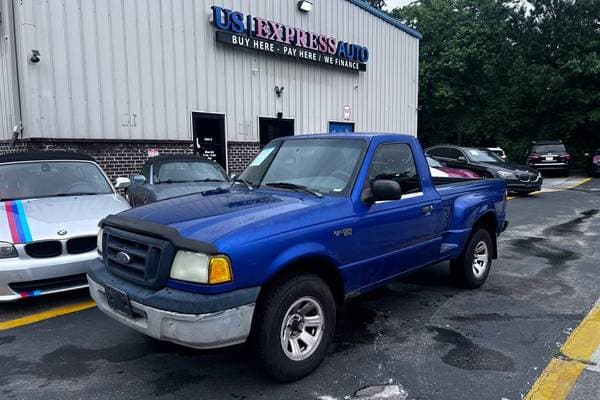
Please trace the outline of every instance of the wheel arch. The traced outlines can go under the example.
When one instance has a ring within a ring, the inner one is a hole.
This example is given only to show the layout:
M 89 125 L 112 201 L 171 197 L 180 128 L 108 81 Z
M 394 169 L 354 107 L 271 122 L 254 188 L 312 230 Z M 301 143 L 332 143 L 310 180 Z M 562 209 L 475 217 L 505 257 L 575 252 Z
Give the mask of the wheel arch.
M 482 228 L 488 231 L 492 240 L 493 248 L 493 258 L 497 259 L 498 255 L 497 242 L 497 217 L 494 211 L 489 210 L 478 217 L 473 225 L 472 232 L 473 233 L 477 231 L 477 229 Z
M 340 305 L 344 303 L 345 295 L 345 285 L 341 274 L 335 263 L 330 259 L 321 255 L 307 255 L 287 262 L 277 269 L 268 279 L 261 289 L 257 303 L 260 303 L 261 297 L 268 292 L 270 288 L 276 285 L 283 280 L 290 276 L 304 273 L 316 275 L 324 281 L 330 288 L 337 304 Z

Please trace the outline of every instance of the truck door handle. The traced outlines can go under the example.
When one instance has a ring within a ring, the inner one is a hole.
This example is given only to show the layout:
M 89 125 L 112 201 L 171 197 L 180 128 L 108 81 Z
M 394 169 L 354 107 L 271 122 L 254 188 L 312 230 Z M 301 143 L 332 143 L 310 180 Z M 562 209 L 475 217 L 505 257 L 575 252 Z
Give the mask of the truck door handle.
M 421 207 L 421 211 L 423 215 L 429 215 L 433 212 L 434 208 L 433 205 L 428 205 Z

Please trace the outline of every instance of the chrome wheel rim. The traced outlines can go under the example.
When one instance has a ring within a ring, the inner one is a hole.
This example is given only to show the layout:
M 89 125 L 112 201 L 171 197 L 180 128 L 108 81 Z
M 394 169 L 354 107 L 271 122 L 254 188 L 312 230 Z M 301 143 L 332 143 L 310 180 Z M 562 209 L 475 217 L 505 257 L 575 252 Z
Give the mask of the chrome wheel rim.
M 310 357 L 319 346 L 323 337 L 324 325 L 324 315 L 323 310 L 320 304 L 315 298 L 306 296 L 297 300 L 290 306 L 285 315 L 282 324 L 280 337 L 282 349 L 287 357 L 294 361 L 302 361 Z
M 489 257 L 489 253 L 487 244 L 483 241 L 480 241 L 475 247 L 473 261 L 472 265 L 473 273 L 476 278 L 481 278 L 485 273 L 488 267 Z

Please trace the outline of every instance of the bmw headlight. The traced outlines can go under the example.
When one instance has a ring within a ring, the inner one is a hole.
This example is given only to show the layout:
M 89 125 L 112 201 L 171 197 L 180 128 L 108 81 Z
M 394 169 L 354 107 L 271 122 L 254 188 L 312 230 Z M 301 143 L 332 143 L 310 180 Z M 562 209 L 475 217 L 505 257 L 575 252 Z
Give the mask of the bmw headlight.
M 16 258 L 18 255 L 16 250 L 14 246 L 10 243 L 4 242 L 0 242 L 0 259 L 11 258 Z
M 228 257 L 220 255 L 214 256 L 182 250 L 179 250 L 176 254 L 171 269 L 170 278 L 178 280 L 203 284 L 219 284 L 229 282 L 233 279 L 230 262 Z
M 511 172 L 505 171 L 497 171 L 497 173 L 500 178 L 507 179 L 517 179 L 515 174 Z

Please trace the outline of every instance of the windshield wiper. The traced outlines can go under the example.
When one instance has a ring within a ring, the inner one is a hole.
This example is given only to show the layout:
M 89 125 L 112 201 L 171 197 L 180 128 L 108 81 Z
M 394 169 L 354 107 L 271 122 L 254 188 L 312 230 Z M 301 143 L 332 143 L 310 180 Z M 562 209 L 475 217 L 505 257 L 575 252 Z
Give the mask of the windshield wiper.
M 60 197 L 77 196 L 81 196 L 96 195 L 99 193 L 93 192 L 73 192 L 69 193 L 58 193 L 51 197 Z
M 194 180 L 189 182 L 225 182 L 227 181 L 217 179 L 207 178 L 208 179 Z
M 157 182 L 154 183 L 156 184 L 160 184 L 165 183 L 169 184 L 176 183 L 187 183 L 191 181 L 181 180 L 176 180 L 168 179 L 166 180 L 161 180 Z
M 253 184 L 243 178 L 237 177 L 235 178 L 234 178 L 232 182 L 232 186 L 236 183 L 240 182 L 244 184 L 247 188 L 247 189 L 251 191 L 255 188 Z
M 279 188 L 288 189 L 299 191 L 302 191 L 313 195 L 319 198 L 323 198 L 324 196 L 320 193 L 311 189 L 310 189 L 305 186 L 287 182 L 274 182 L 272 183 L 267 183 L 265 184 L 266 186 Z

